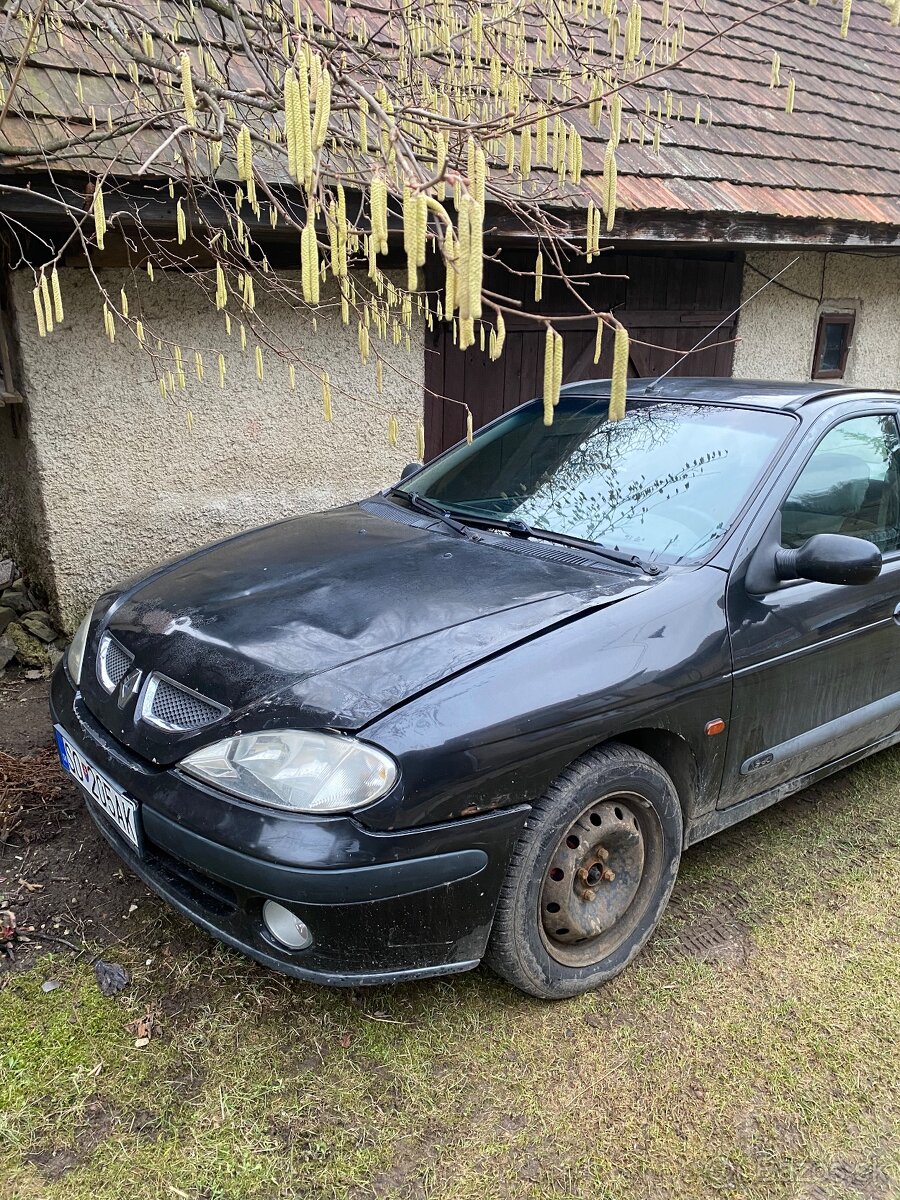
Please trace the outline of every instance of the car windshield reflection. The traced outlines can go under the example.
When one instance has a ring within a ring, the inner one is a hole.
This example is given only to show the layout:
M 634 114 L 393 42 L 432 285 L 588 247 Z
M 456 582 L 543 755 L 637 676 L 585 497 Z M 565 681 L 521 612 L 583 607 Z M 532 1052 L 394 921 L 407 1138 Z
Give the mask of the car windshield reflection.
M 782 413 L 732 406 L 675 402 L 631 402 L 622 421 L 608 421 L 608 398 L 562 397 L 549 428 L 543 424 L 541 402 L 533 402 L 511 413 L 477 435 L 471 445 L 460 445 L 399 488 L 401 493 L 414 492 L 459 516 L 521 521 L 532 528 L 567 535 L 668 564 L 705 557 L 728 530 L 766 464 L 788 432 L 791 418 Z

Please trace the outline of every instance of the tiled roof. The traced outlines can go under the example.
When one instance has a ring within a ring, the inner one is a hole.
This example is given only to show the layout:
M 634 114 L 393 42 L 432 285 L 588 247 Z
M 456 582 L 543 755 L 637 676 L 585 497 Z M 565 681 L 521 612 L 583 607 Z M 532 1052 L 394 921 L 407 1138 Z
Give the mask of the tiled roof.
M 683 10 L 688 33 L 678 65 L 624 93 L 623 141 L 618 150 L 620 208 L 637 212 L 736 215 L 761 218 L 808 218 L 900 227 L 900 30 L 889 26 L 889 9 L 877 0 L 854 0 L 848 38 L 839 38 L 840 8 L 827 0 L 811 5 L 803 1 L 770 9 L 760 0 L 703 0 Z M 36 44 L 2 132 L 7 144 L 44 145 L 76 126 L 88 131 L 87 106 L 104 115 L 109 104 L 121 106 L 123 80 L 110 78 L 101 47 L 66 33 L 54 45 Z M 584 110 L 571 117 L 583 140 L 584 164 L 581 185 L 559 187 L 553 172 L 536 170 L 525 186 L 530 194 L 557 208 L 581 208 L 600 195 L 605 136 L 593 128 Z M 662 131 L 660 153 L 624 139 L 629 121 L 642 117 L 648 92 L 653 112 L 666 86 L 676 94 L 674 118 Z M 117 146 L 117 173 L 131 175 L 161 139 L 150 129 Z M 257 85 L 250 63 L 237 51 L 229 60 L 229 86 L 239 89 Z M 97 169 L 98 161 L 68 151 L 49 154 L 53 167 L 80 171 Z M 41 160 L 4 158 L 0 147 L 0 170 L 36 170 Z M 654 0 L 643 5 L 645 38 L 651 38 L 661 6 Z M 372 26 L 384 20 L 386 5 L 370 1 L 352 7 L 369 13 Z M 21 48 L 21 30 L 4 40 L 0 53 L 10 63 Z M 769 86 L 773 50 L 780 54 L 782 87 Z M 789 76 L 796 81 L 794 112 L 784 111 Z M 746 18 L 753 18 L 698 50 L 718 30 Z M 491 187 L 512 186 L 498 168 Z M 598 44 L 605 39 L 605 19 L 597 15 Z M 529 5 L 538 31 L 539 4 Z M 575 76 L 575 95 L 585 85 Z M 698 101 L 702 120 L 693 122 Z

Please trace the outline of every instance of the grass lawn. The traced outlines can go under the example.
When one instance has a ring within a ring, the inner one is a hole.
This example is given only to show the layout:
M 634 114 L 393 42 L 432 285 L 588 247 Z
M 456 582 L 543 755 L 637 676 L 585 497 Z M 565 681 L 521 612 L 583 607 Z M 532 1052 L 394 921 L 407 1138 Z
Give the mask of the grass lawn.
M 269 973 L 207 939 L 152 900 L 141 905 L 133 933 L 111 953 L 133 973 L 133 985 L 112 999 L 101 996 L 89 965 L 69 953 L 43 957 L 31 969 L 8 975 L 0 994 L 0 1195 L 6 1200 L 140 1200 L 162 1198 L 257 1200 L 280 1197 L 610 1198 L 711 1197 L 879 1200 L 900 1195 L 900 853 L 900 752 L 883 755 L 687 853 L 671 909 L 649 949 L 625 975 L 602 992 L 555 1006 L 524 998 L 483 972 L 392 989 L 329 992 Z M 136 1049 L 132 1023 L 149 1012 L 157 1028 L 147 1047 Z M 63 985 L 43 993 L 48 977 Z

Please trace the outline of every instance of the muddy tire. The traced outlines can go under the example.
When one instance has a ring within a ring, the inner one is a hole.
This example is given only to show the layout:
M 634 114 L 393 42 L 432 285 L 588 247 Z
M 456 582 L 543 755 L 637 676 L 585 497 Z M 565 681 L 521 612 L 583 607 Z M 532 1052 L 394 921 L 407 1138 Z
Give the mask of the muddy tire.
M 623 744 L 613 743 L 587 754 L 568 767 L 535 804 L 513 854 L 499 900 L 485 961 L 496 973 L 521 990 L 543 999 L 563 999 L 600 987 L 621 972 L 644 946 L 660 919 L 673 888 L 680 860 L 683 829 L 682 811 L 672 780 L 657 762 L 644 753 Z

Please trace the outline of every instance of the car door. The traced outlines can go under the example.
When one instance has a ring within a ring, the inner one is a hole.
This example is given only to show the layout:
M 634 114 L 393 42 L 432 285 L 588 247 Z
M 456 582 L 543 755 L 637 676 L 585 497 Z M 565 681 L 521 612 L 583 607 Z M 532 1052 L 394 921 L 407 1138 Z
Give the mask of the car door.
M 751 553 L 735 565 L 726 592 L 726 609 L 732 646 L 734 677 L 733 702 L 720 807 L 726 807 L 766 791 L 891 735 L 900 721 L 900 431 L 894 408 L 871 408 L 836 417 L 821 430 L 812 447 L 804 440 L 791 467 L 761 524 L 786 548 L 795 548 L 815 533 L 838 533 L 867 538 L 881 549 L 884 563 L 878 579 L 863 585 L 832 585 L 800 580 L 777 584 L 763 594 L 751 594 L 745 576 Z

